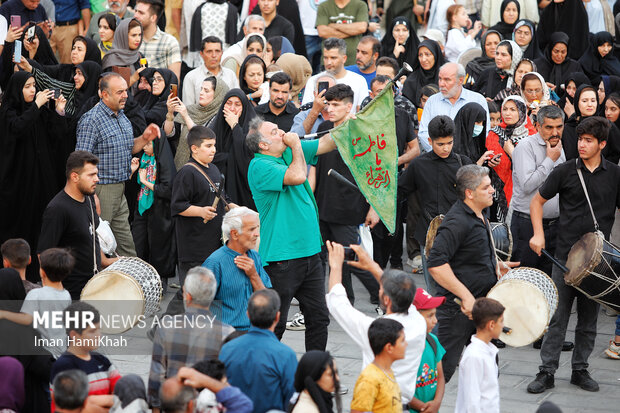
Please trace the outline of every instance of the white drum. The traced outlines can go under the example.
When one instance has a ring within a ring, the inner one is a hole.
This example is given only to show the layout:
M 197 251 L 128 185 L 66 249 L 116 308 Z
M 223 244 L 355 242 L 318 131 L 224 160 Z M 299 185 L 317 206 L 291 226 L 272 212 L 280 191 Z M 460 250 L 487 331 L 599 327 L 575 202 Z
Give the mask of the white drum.
M 143 315 L 148 318 L 159 311 L 163 290 L 160 277 L 156 270 L 149 264 L 139 258 L 131 257 L 122 257 L 104 270 L 92 277 L 82 290 L 80 299 L 89 303 L 96 307 L 104 318 L 114 315 L 124 316 L 128 320 L 136 320 L 130 323 L 116 323 L 115 327 L 102 325 L 101 332 L 108 334 L 117 334 L 128 330 L 137 324 L 137 316 Z
M 488 293 L 487 297 L 497 300 L 505 307 L 504 318 L 504 325 L 512 329 L 510 334 L 501 333 L 500 339 L 507 344 L 514 347 L 521 347 L 532 343 L 541 337 L 546 331 L 558 304 L 558 292 L 553 280 L 544 272 L 534 268 L 522 267 L 510 270 Z

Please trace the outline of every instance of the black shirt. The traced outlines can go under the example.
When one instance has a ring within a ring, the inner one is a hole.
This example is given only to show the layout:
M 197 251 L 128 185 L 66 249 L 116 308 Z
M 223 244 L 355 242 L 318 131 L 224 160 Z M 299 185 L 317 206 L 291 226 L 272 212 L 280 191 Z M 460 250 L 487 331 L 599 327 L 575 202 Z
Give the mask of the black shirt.
M 274 114 L 270 109 L 269 102 L 256 106 L 254 109 L 256 113 L 261 115 L 265 121 L 274 123 L 281 129 L 286 132 L 289 132 L 292 126 L 294 121 L 294 117 L 299 113 L 299 110 L 292 102 L 288 101 L 283 111 L 278 115 Z
M 557 194 L 561 195 L 559 201 L 560 212 L 558 234 L 555 254 L 558 259 L 565 260 L 568 256 L 570 249 L 584 234 L 595 231 L 592 216 L 577 173 L 577 166 L 582 170 L 583 177 L 598 224 L 606 239 L 609 239 L 615 216 L 616 209 L 620 207 L 620 166 L 612 163 L 601 156 L 601 165 L 591 173 L 585 166 L 580 158 L 568 161 L 555 167 L 539 190 L 540 195 L 545 199 L 550 199 Z
M 221 246 L 221 224 L 225 212 L 224 202 L 220 201 L 217 206 L 217 216 L 204 224 L 202 217 L 188 217 L 179 215 L 192 205 L 201 207 L 206 206 L 212 206 L 216 196 L 216 189 L 220 187 L 221 181 L 221 174 L 218 168 L 212 163 L 207 167 L 202 166 L 192 158 L 188 161 L 198 166 L 211 180 L 217 188 L 213 188 L 204 176 L 194 166 L 188 165 L 183 166 L 177 173 L 173 182 L 171 204 L 171 213 L 174 219 L 179 262 L 192 262 L 203 261 L 213 252 Z M 229 201 L 228 197 L 222 192 L 225 199 Z
M 62 189 L 50 202 L 44 212 L 42 220 L 41 234 L 39 239 L 37 252 L 40 253 L 47 249 L 56 247 L 69 248 L 76 261 L 72 272 L 63 282 L 64 288 L 69 291 L 73 300 L 79 299 L 82 289 L 93 275 L 93 258 L 95 257 L 98 269 L 101 265 L 101 257 L 98 237 L 92 233 L 99 226 L 99 217 L 95 209 L 95 202 L 92 196 L 81 202 L 74 199 Z M 95 248 L 93 251 L 93 238 L 95 242 Z M 95 224 L 92 223 L 94 217 Z
M 417 139 L 414 125 L 409 116 L 405 111 L 399 108 L 395 107 L 395 126 L 397 141 L 398 152 L 398 156 L 400 156 L 406 152 L 407 147 L 408 143 L 416 139 Z M 400 165 L 399 169 L 403 167 Z
M 412 160 L 399 178 L 398 187 L 403 196 L 407 197 L 410 193 L 417 191 L 416 196 L 421 207 L 421 220 L 416 224 L 414 236 L 418 242 L 424 245 L 429 223 L 436 216 L 447 212 L 457 200 L 456 185 L 456 173 L 462 165 L 472 164 L 471 160 L 463 155 L 458 155 L 453 152 L 445 159 L 440 157 L 433 151 L 423 154 Z
M 289 20 L 282 16 L 277 14 L 270 24 L 265 29 L 264 35 L 266 39 L 276 36 L 284 36 L 293 44 L 295 40 L 295 30 L 293 24 Z
M 489 236 L 489 231 L 481 219 L 477 217 L 473 210 L 461 200 L 457 200 L 447 214 L 438 230 L 428 261 L 428 268 L 441 266 L 448 263 L 458 280 L 464 284 L 475 298 L 485 296 L 497 281 L 496 270 L 496 259 Z M 454 295 L 439 285 L 438 294 L 447 297 L 447 302 L 453 302 Z
M 343 160 L 338 150 L 334 150 L 318 156 L 316 166 L 316 181 L 315 196 L 321 221 L 345 225 L 361 225 L 364 221 L 369 209 L 369 205 L 360 191 L 343 185 L 326 174 L 330 169 L 334 169 L 356 186 L 356 183 L 349 169 Z M 325 121 L 318 127 L 317 132 L 319 132 L 330 129 L 334 127 L 333 122 L 329 121 Z

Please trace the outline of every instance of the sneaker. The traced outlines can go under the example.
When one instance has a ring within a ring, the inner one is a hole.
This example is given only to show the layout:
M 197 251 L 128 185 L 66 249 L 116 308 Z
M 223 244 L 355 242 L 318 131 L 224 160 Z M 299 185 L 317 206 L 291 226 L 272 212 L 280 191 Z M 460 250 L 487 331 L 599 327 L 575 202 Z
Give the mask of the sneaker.
M 584 370 L 573 370 L 572 373 L 570 383 L 579 386 L 581 389 L 592 392 L 596 392 L 599 391 L 599 386 L 597 382 L 592 378 L 587 370 L 583 369 Z
M 382 310 L 380 306 L 376 306 L 375 308 L 375 312 L 380 316 L 383 316 L 385 314 L 383 310 Z
M 291 306 L 299 306 L 299 302 L 298 301 L 294 296 L 291 301 Z
M 540 371 L 536 376 L 536 378 L 528 385 L 527 390 L 529 393 L 538 394 L 543 392 L 548 389 L 554 388 L 554 375 L 548 372 L 544 371 Z
M 610 342 L 609 347 L 605 350 L 605 354 L 610 358 L 618 360 L 620 360 L 620 345 L 616 343 L 612 340 L 610 340 Z
M 170 288 L 175 289 L 180 289 L 181 287 L 179 283 L 175 282 L 169 282 L 168 285 Z
M 304 316 L 300 311 L 293 316 L 292 320 L 286 322 L 286 328 L 287 330 L 296 331 L 301 331 L 305 330 L 305 320 Z

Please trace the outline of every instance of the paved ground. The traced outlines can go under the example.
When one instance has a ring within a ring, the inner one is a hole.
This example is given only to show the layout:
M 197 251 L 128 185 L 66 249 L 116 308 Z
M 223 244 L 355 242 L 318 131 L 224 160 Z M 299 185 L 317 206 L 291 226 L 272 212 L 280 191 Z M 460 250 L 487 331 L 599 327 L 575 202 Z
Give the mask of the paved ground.
M 571 371 L 570 362 L 571 353 L 562 353 L 559 370 L 556 375 L 556 388 L 539 395 L 531 395 L 526 392 L 527 385 L 533 378 L 540 362 L 539 353 L 530 346 L 521 348 L 507 348 L 500 350 L 500 379 L 501 411 L 510 413 L 515 412 L 535 412 L 539 404 L 546 400 L 550 400 L 560 406 L 564 412 L 618 412 L 620 404 L 620 361 L 610 360 L 602 353 L 608 344 L 615 327 L 615 317 L 609 317 L 602 311 L 599 316 L 596 345 L 590 360 L 590 372 L 600 385 L 600 391 L 596 393 L 586 392 L 569 383 Z M 361 370 L 361 353 L 336 322 L 332 320 L 329 329 L 328 349 L 336 358 L 342 383 L 349 388 L 349 393 L 343 397 L 343 405 L 348 412 L 356 378 Z M 146 356 L 110 356 L 122 374 L 134 373 L 141 375 L 146 381 L 150 365 L 150 359 Z M 304 332 L 287 331 L 282 340 L 294 349 L 300 358 L 304 351 Z M 456 399 L 458 378 L 456 373 L 454 378 L 447 386 L 441 412 L 453 411 Z M 355 280 L 354 285 L 357 299 L 356 307 L 370 315 L 374 314 L 373 306 L 368 302 L 368 295 L 361 284 Z M 130 347 L 136 349 L 136 354 L 143 353 L 151 344 L 145 336 L 130 333 Z M 613 231 L 615 244 L 620 246 L 620 219 L 616 219 L 616 225 Z M 573 340 L 576 317 L 573 316 L 569 325 L 568 340 Z M 416 281 L 423 285 L 423 277 L 416 275 Z M 165 301 L 170 300 L 171 294 L 167 293 Z

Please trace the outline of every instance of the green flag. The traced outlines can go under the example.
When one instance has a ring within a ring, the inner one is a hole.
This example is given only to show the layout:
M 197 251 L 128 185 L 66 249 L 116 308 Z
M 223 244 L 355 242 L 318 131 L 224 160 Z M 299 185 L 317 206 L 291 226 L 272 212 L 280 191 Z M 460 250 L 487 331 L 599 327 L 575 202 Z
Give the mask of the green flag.
M 350 119 L 330 132 L 344 161 L 350 170 L 358 186 L 362 193 L 377 213 L 390 233 L 394 233 L 396 224 L 397 168 L 398 151 L 395 127 L 394 100 L 391 84 L 388 84 L 380 94 L 356 115 L 356 119 Z

